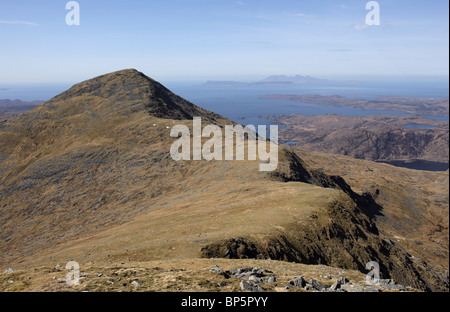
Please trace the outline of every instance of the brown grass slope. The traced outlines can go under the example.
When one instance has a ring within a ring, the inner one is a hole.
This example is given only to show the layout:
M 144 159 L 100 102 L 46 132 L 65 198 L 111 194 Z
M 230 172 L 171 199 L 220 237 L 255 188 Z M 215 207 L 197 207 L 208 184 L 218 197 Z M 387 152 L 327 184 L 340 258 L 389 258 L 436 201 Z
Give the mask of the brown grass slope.
M 83 263 L 108 263 L 112 261 L 148 261 L 205 257 L 262 258 L 324 264 L 364 271 L 365 262 L 376 261 L 380 263 L 384 278 L 393 277 L 405 285 L 426 290 L 446 290 L 448 285 L 439 268 L 411 260 L 401 242 L 397 243 L 389 232 L 381 233 L 374 215 L 383 210 L 370 194 L 356 194 L 342 178 L 328 175 L 312 169 L 290 149 L 280 146 L 280 164 L 275 173 L 259 173 L 259 161 L 191 161 L 177 162 L 171 159 L 169 152 L 173 140 L 169 136 L 171 126 L 182 123 L 192 128 L 191 117 L 200 116 L 205 123 L 230 124 L 229 120 L 200 108 L 175 95 L 155 81 L 134 70 L 125 70 L 85 81 L 29 112 L 0 124 L 0 269 L 51 266 L 73 260 Z

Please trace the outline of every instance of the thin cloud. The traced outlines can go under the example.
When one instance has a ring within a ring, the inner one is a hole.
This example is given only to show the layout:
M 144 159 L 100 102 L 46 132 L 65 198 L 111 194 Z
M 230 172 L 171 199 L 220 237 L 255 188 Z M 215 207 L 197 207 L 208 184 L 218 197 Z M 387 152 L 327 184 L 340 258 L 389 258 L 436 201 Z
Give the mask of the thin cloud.
M 0 20 L 0 24 L 20 25 L 24 25 L 36 27 L 39 24 L 32 22 L 17 20 L 10 20 L 12 21 L 4 20 Z
M 355 30 L 360 31 L 364 31 L 368 29 L 369 27 L 370 26 L 365 23 L 357 23 L 359 24 L 354 24 L 353 27 Z
M 374 26 L 376 25 L 371 26 L 366 23 L 362 22 L 364 23 L 360 23 L 354 24 L 351 26 L 357 31 L 365 31 L 371 27 L 381 27 L 381 29 L 386 30 L 390 29 L 394 26 L 392 24 L 384 23 L 380 26 Z
M 265 41 L 251 40 L 246 40 L 248 41 L 243 41 L 243 43 L 247 44 L 264 45 L 268 45 L 273 43 L 269 41 Z
M 331 52 L 351 52 L 354 50 L 350 49 L 329 49 L 326 51 Z
M 347 9 L 350 7 L 346 4 L 337 4 L 339 5 L 335 5 L 334 7 L 342 9 Z
M 301 13 L 293 14 L 293 16 L 304 18 L 307 19 L 314 19 L 318 17 L 311 15 L 310 15 L 303 13 L 299 12 Z

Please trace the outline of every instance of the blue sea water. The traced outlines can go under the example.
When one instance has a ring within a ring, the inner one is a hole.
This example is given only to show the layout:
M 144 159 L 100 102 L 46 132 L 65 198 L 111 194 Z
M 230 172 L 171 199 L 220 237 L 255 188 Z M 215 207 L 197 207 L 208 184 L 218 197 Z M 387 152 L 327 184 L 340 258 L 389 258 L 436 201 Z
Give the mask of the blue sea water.
M 299 95 L 303 94 L 338 95 L 350 98 L 375 99 L 382 96 L 421 97 L 428 98 L 449 97 L 448 84 L 438 83 L 385 83 L 365 83 L 341 85 L 305 85 L 285 87 L 258 87 L 252 86 L 230 87 L 205 87 L 178 83 L 167 86 L 174 92 L 201 107 L 215 112 L 231 119 L 236 122 L 244 124 L 256 124 L 267 123 L 266 119 L 258 118 L 264 115 L 281 115 L 300 114 L 310 116 L 314 115 L 333 114 L 352 116 L 365 116 L 375 114 L 408 115 L 402 111 L 382 110 L 368 110 L 359 108 L 343 107 L 335 107 L 331 105 L 308 103 L 277 99 L 263 99 L 259 97 L 270 94 L 294 94 Z M 448 120 L 448 116 L 433 116 L 427 115 L 426 117 L 439 120 Z
M 300 114 L 310 116 L 314 115 L 333 114 L 352 116 L 364 116 L 375 114 L 408 115 L 404 111 L 368 110 L 359 108 L 343 107 L 276 99 L 261 99 L 262 96 L 272 94 L 289 94 L 300 95 L 304 94 L 335 95 L 351 98 L 374 99 L 383 96 L 418 97 L 429 98 L 436 98 L 449 97 L 448 81 L 428 81 L 411 82 L 391 81 L 373 82 L 332 85 L 303 85 L 284 87 L 241 86 L 229 87 L 208 87 L 202 86 L 198 83 L 188 82 L 167 82 L 161 81 L 164 85 L 178 95 L 201 107 L 224 116 L 238 123 L 245 125 L 269 125 L 273 122 L 269 119 L 260 117 L 266 115 L 281 115 Z M 0 85 L 0 99 L 17 99 L 25 101 L 41 100 L 45 101 L 70 88 L 73 84 L 68 83 L 62 84 L 6 85 Z M 448 163 L 424 163 L 419 161 L 411 163 L 393 163 L 393 165 L 423 170 L 435 170 L 439 171 L 448 169 Z M 448 121 L 450 116 L 424 116 L 432 119 Z M 428 125 L 408 125 L 405 127 L 431 127 Z
M 270 120 L 259 117 L 266 115 L 281 115 L 300 114 L 307 115 L 338 114 L 350 116 L 363 116 L 375 114 L 407 115 L 403 112 L 384 110 L 370 110 L 347 107 L 335 107 L 331 105 L 308 103 L 276 99 L 262 99 L 259 97 L 270 94 L 294 94 L 298 95 L 305 94 L 336 95 L 352 98 L 373 99 L 383 96 L 422 97 L 428 98 L 449 97 L 448 81 L 416 81 L 412 82 L 392 81 L 385 81 L 338 84 L 306 84 L 295 86 L 281 86 L 273 87 L 261 86 L 207 87 L 191 82 L 181 82 L 161 81 L 166 87 L 182 97 L 199 106 L 224 116 L 236 122 L 243 124 L 269 124 Z M 70 88 L 74 84 L 68 83 L 55 84 L 0 85 L 0 99 L 19 99 L 23 101 L 41 100 L 45 101 Z M 431 118 L 441 120 L 448 120 L 448 116 L 425 116 Z
M 5 99 L 27 101 L 46 101 L 70 88 L 73 84 L 68 83 L 54 84 L 41 84 L 0 84 L 0 99 Z

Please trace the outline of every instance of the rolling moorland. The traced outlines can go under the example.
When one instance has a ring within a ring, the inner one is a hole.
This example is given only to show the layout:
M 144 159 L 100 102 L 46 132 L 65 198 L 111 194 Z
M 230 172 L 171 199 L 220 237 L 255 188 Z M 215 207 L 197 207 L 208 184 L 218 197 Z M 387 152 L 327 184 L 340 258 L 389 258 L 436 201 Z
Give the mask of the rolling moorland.
M 0 128 L 0 273 L 0 290 L 5 291 L 198 291 L 233 291 L 259 287 L 268 291 L 309 291 L 337 288 L 347 291 L 364 291 L 365 266 L 370 261 L 378 261 L 383 280 L 394 279 L 399 286 L 378 286 L 367 290 L 448 291 L 448 172 L 416 171 L 344 156 L 313 152 L 280 145 L 278 169 L 273 172 L 259 172 L 259 161 L 174 161 L 170 156 L 170 128 L 181 123 L 192 129 L 192 117 L 202 117 L 203 124 L 230 125 L 232 121 L 196 106 L 174 94 L 157 82 L 135 70 L 129 69 L 101 76 L 78 84 L 54 98 L 23 114 L 2 119 Z M 71 260 L 79 261 L 82 273 L 81 286 L 70 287 L 64 283 L 64 265 Z M 298 276 L 310 281 L 305 286 Z M 277 279 L 259 281 L 271 275 Z M 343 281 L 344 277 L 351 281 L 350 287 Z
M 293 114 L 288 116 L 265 116 L 277 124 L 284 126 L 279 132 L 281 142 L 290 142 L 290 146 L 332 154 L 347 155 L 355 158 L 376 161 L 407 161 L 418 160 L 446 164 L 444 170 L 448 169 L 449 155 L 449 126 L 448 121 L 441 121 L 419 116 L 411 116 L 375 115 L 356 117 L 337 115 L 306 116 Z

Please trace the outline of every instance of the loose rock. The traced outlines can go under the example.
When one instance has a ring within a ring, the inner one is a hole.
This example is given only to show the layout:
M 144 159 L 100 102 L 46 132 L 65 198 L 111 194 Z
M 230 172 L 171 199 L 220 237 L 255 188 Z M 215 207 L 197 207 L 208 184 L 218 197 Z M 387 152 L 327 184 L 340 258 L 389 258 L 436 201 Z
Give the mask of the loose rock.
M 308 281 L 308 284 L 311 285 L 312 288 L 319 291 L 323 290 L 326 287 L 319 282 L 316 280 L 312 279 Z
M 242 281 L 241 280 L 240 285 L 241 290 L 249 292 L 264 292 L 265 290 L 256 283 L 249 281 Z
M 293 279 L 289 281 L 289 284 L 295 287 L 299 287 L 301 288 L 306 286 L 306 283 L 302 277 L 297 277 L 293 278 Z

